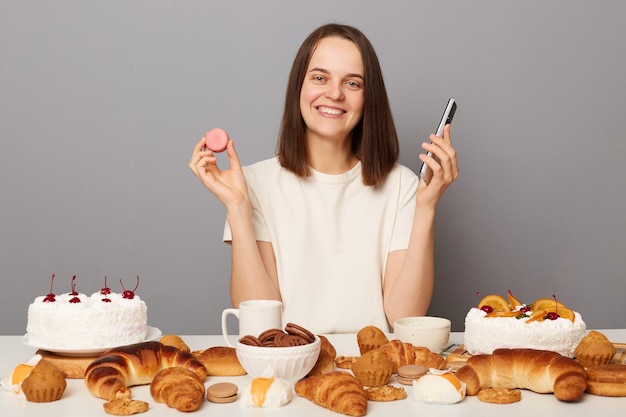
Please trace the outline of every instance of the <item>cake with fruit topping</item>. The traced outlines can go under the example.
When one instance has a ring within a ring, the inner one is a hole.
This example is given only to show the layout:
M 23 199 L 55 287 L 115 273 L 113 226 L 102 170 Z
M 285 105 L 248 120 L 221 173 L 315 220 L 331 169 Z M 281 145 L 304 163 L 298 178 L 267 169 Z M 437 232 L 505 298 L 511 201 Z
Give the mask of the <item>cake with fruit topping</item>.
M 123 293 L 116 293 L 106 286 L 99 291 L 90 296 L 76 291 L 75 278 L 73 276 L 71 286 L 72 292 L 58 295 L 52 293 L 52 286 L 49 294 L 36 297 L 28 308 L 27 335 L 28 344 L 42 349 L 61 350 L 83 350 L 116 347 L 145 341 L 147 332 L 147 305 L 134 292 L 137 287 L 133 290 L 126 290 L 121 282 Z M 51 283 L 55 283 L 53 274 Z
M 508 300 L 498 294 L 493 294 L 483 297 L 477 306 L 469 310 L 465 319 L 464 347 L 467 352 L 473 355 L 480 354 L 491 354 L 496 348 L 526 348 L 553 351 L 568 357 L 574 357 L 574 351 L 586 332 L 586 326 L 580 314 L 574 311 L 553 298 L 541 298 L 530 304 L 521 303 L 509 290 Z

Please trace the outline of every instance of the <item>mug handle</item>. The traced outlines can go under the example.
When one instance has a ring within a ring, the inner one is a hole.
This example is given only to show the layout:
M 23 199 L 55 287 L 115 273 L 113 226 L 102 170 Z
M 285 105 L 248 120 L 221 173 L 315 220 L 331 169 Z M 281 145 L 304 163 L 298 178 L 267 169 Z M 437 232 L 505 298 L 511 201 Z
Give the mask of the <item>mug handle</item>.
M 228 315 L 232 314 L 233 315 L 239 319 L 239 309 L 231 308 L 230 308 L 228 309 L 223 310 L 222 315 L 222 331 L 225 342 L 227 346 L 232 347 L 236 347 L 231 344 L 231 343 L 228 336 L 227 325 L 227 319 Z

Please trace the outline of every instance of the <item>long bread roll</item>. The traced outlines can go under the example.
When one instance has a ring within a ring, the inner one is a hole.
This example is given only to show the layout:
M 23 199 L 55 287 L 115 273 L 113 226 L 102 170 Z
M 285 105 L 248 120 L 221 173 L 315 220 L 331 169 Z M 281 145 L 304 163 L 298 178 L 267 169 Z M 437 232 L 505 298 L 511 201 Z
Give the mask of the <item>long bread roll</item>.
M 100 357 L 92 362 L 85 371 L 85 383 L 90 392 L 97 397 L 109 400 L 117 398 L 130 398 L 130 392 L 128 387 L 136 385 L 143 385 L 151 383 L 155 375 L 162 369 L 173 367 L 181 367 L 191 370 L 203 381 L 207 378 L 207 371 L 203 364 L 196 359 L 189 353 L 183 352 L 171 346 L 167 346 L 155 341 L 156 342 L 146 342 L 115 348 L 106 352 Z
M 561 401 L 574 401 L 579 399 L 583 394 L 587 386 L 587 375 L 583 366 L 571 359 L 554 352 L 529 349 L 497 349 L 490 355 L 477 355 L 469 358 L 466 364 L 455 375 L 467 385 L 467 395 L 476 395 L 481 388 L 519 388 L 528 389 L 538 393 L 552 393 Z

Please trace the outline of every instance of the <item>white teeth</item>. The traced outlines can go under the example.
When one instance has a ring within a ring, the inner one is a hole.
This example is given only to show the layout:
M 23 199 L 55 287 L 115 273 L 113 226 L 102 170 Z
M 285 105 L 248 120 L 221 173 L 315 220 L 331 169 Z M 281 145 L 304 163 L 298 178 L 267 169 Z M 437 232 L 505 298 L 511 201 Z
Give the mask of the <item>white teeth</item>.
M 323 107 L 319 109 L 321 110 L 320 111 L 326 114 L 335 115 L 339 115 L 343 113 L 343 111 L 338 109 L 334 109 Z

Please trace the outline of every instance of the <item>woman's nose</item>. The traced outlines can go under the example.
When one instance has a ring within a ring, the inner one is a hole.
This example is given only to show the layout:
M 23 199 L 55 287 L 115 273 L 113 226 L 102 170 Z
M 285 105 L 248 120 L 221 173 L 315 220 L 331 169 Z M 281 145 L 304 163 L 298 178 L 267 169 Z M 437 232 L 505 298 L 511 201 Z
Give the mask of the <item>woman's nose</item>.
M 343 100 L 344 96 L 341 83 L 337 82 L 332 82 L 328 84 L 328 87 L 326 93 L 327 97 L 333 100 Z

